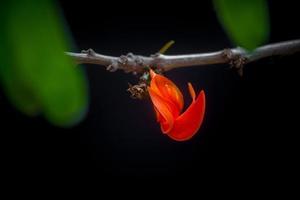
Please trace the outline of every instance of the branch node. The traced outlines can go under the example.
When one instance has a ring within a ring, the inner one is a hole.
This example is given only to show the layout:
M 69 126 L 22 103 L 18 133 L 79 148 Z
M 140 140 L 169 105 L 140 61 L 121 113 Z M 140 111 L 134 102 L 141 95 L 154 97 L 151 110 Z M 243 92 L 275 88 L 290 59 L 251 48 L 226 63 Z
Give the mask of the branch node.
M 130 58 L 134 58 L 135 56 L 132 52 L 128 52 L 130 53 L 127 53 L 126 57 Z
M 227 48 L 228 49 L 224 49 L 222 53 L 225 58 L 229 61 L 232 60 L 233 57 L 233 53 L 231 49 Z
M 150 57 L 153 58 L 157 58 L 161 56 L 162 54 L 158 52 L 157 53 L 151 54 Z
M 144 60 L 139 56 L 138 55 L 135 59 L 136 64 L 142 67 L 143 65 L 144 67 Z
M 95 56 L 96 53 L 95 52 L 93 49 L 89 48 L 88 50 L 83 50 L 80 52 L 87 54 L 87 56 L 91 56 L 91 57 Z
M 142 72 L 145 65 L 145 63 L 142 57 L 137 55 L 134 55 L 133 53 L 129 53 L 126 55 L 121 55 L 118 59 L 117 63 L 119 64 L 119 68 L 125 70 L 123 71 L 127 73 L 131 72 L 135 73 Z
M 151 64 L 151 66 L 152 68 L 157 70 L 161 72 L 161 73 L 165 71 L 167 71 L 164 66 L 163 61 L 163 57 L 164 55 L 159 52 L 158 52 L 154 54 L 151 54 L 150 56 L 153 60 Z
M 234 54 L 234 52 L 230 49 L 224 49 L 223 54 L 228 61 L 229 65 L 230 63 L 230 68 L 232 68 L 236 69 L 239 75 L 242 76 L 243 74 L 243 70 L 245 63 L 246 65 L 247 59 L 244 55 L 240 54 L 242 53 L 238 54 Z
M 108 65 L 106 68 L 107 71 L 113 72 L 118 71 L 116 70 L 120 67 L 119 66 L 118 62 L 112 62 L 112 64 Z
M 123 55 L 121 55 L 118 60 L 118 63 L 122 65 L 126 65 L 128 63 L 128 59 L 127 56 Z

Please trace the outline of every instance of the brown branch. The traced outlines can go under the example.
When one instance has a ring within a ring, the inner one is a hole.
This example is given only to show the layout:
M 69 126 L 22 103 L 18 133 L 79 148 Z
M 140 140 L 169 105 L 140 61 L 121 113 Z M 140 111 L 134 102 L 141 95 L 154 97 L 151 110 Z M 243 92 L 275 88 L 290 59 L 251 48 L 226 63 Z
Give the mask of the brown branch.
M 263 46 L 256 49 L 252 52 L 248 52 L 241 48 L 227 49 L 215 52 L 183 55 L 171 55 L 157 54 L 147 57 L 145 56 L 135 55 L 131 53 L 118 57 L 108 56 L 96 53 L 91 49 L 84 51 L 81 53 L 75 53 L 67 52 L 66 54 L 74 58 L 78 64 L 85 64 L 83 63 L 96 64 L 106 66 L 108 71 L 115 71 L 119 69 L 123 70 L 126 72 L 141 73 L 148 67 L 160 68 L 162 71 L 166 71 L 181 67 L 198 66 L 227 63 L 240 70 L 239 71 L 241 75 L 243 65 L 263 58 L 279 55 L 285 55 L 294 53 L 300 51 L 300 40 L 293 40 L 284 42 L 276 43 Z

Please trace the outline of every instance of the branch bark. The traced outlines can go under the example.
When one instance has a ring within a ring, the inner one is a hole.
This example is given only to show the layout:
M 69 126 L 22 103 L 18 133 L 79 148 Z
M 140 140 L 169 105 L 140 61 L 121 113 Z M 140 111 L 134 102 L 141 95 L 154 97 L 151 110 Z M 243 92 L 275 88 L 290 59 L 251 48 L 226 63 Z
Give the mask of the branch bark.
M 240 47 L 231 49 L 226 49 L 219 51 L 207 53 L 190 54 L 182 55 L 172 55 L 156 54 L 146 57 L 148 56 L 135 55 L 131 53 L 118 57 L 108 56 L 96 53 L 91 49 L 78 53 L 66 52 L 66 54 L 72 57 L 79 64 L 94 64 L 106 66 L 108 71 L 124 70 L 125 72 L 142 73 L 149 67 L 157 68 L 163 71 L 168 71 L 177 68 L 195 66 L 202 66 L 206 65 L 228 63 L 240 71 L 238 72 L 242 75 L 242 67 L 246 64 L 263 58 L 280 55 L 286 55 L 295 53 L 300 51 L 300 40 L 294 40 L 271 44 L 259 47 L 252 52 L 248 52 Z

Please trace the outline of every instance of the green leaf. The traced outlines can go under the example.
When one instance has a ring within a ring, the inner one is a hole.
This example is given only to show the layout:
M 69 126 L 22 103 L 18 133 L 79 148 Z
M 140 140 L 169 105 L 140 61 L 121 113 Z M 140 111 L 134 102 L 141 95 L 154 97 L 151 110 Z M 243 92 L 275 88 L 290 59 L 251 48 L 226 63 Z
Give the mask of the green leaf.
M 10 52 L 10 47 L 7 43 L 7 41 L 3 31 L 0 31 L 0 41 L 1 45 L 0 50 L 0 78 L 2 83 L 4 87 L 3 87 L 6 93 L 12 104 L 24 113 L 31 116 L 34 116 L 38 114 L 40 110 L 40 106 L 36 99 L 35 100 L 31 89 L 27 87 L 26 83 L 22 82 L 22 77 L 14 69 L 14 67 L 8 67 L 13 65 L 13 59 L 8 52 Z
M 230 38 L 235 44 L 250 50 L 254 49 L 268 40 L 269 34 L 269 15 L 267 2 L 264 0 L 242 0 L 244 1 L 236 0 L 214 0 L 214 3 L 217 14 L 223 26 Z
M 50 0 L 44 0 L 38 1 L 32 0 L 24 2 L 13 0 L 6 4 L 5 9 L 0 10 L 5 13 L 3 18 L 5 23 L 4 34 L 3 34 L 6 41 L 6 48 L 0 46 L 0 53 L 4 51 L 0 58 L 1 72 L 2 81 L 6 92 L 9 97 L 18 108 L 25 113 L 30 115 L 41 111 L 44 116 L 52 123 L 59 126 L 69 126 L 79 121 L 84 115 L 88 104 L 87 91 L 87 84 L 83 73 L 64 52 L 70 49 L 69 39 L 66 34 L 60 16 L 55 7 Z M 2 62 L 6 57 L 6 62 Z

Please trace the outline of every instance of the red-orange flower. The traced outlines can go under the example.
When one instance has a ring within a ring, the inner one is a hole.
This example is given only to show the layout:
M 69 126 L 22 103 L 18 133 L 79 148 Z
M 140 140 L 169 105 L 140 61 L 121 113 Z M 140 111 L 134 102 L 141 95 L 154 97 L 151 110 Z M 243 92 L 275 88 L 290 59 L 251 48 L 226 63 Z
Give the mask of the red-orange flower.
M 148 89 L 157 117 L 157 121 L 160 123 L 162 132 L 166 134 L 173 139 L 179 141 L 184 141 L 189 139 L 197 133 L 202 123 L 205 111 L 205 94 L 203 90 L 199 93 L 197 98 L 193 87 L 190 82 L 188 85 L 189 91 L 192 98 L 192 102 L 185 112 L 181 114 L 184 104 L 182 93 L 172 81 L 161 75 L 157 74 L 152 70 L 150 70 L 151 81 Z

